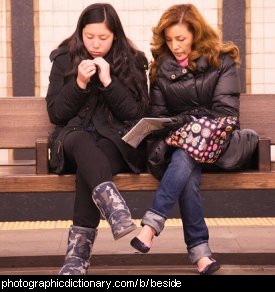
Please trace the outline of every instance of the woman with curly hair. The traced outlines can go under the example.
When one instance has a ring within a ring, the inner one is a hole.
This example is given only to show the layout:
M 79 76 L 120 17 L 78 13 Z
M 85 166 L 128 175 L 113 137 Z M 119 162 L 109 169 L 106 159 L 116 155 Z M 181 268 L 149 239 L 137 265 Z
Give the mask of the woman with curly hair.
M 150 71 L 151 87 L 150 85 L 151 113 L 153 117 L 171 117 L 171 121 L 165 123 L 166 135 L 169 131 L 178 129 L 191 121 L 193 117 L 200 118 L 205 116 L 213 118 L 232 116 L 231 117 L 239 118 L 239 107 L 240 85 L 236 66 L 239 62 L 239 50 L 233 43 L 224 44 L 217 33 L 205 20 L 194 5 L 190 4 L 174 5 L 164 12 L 158 24 L 153 30 L 152 53 L 154 59 Z M 131 241 L 131 246 L 144 253 L 148 252 L 152 244 L 153 237 L 159 235 L 164 227 L 165 221 L 169 216 L 174 206 L 178 200 L 182 218 L 186 245 L 191 262 L 197 265 L 198 272 L 202 275 L 212 274 L 220 268 L 219 264 L 214 260 L 208 243 L 209 237 L 208 229 L 205 222 L 200 194 L 200 185 L 202 164 L 198 163 L 181 148 L 176 148 L 171 157 L 171 161 L 162 178 L 160 186 L 155 195 L 152 206 L 145 214 L 142 220 L 143 227 L 137 236 Z
M 136 150 L 124 142 L 121 137 L 131 121 L 141 118 L 148 107 L 149 103 L 146 72 L 147 66 L 147 61 L 144 54 L 137 50 L 125 34 L 119 18 L 113 7 L 108 4 L 93 4 L 86 8 L 81 14 L 75 31 L 71 37 L 62 42 L 58 49 L 53 51 L 50 57 L 53 64 L 50 76 L 50 82 L 46 99 L 50 121 L 57 126 L 50 138 L 51 154 L 50 165 L 53 172 L 57 173 L 76 172 L 76 193 L 73 217 L 73 224 L 69 231 L 68 244 L 65 262 L 60 272 L 61 275 L 86 275 L 90 262 L 90 253 L 96 237 L 101 213 L 110 224 L 114 239 L 119 239 L 135 229 L 129 209 L 112 181 L 112 176 L 120 172 L 129 172 L 140 173 L 144 168 L 146 163 L 143 145 Z

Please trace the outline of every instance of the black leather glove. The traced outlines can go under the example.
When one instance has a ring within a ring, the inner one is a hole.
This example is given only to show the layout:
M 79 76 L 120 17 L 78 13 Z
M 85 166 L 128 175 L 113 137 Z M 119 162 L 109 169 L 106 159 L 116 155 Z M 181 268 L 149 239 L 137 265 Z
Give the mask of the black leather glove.
M 164 127 L 170 130 L 172 130 L 174 131 L 180 128 L 187 123 L 190 123 L 192 120 L 191 116 L 187 114 L 183 113 L 182 113 L 180 114 L 179 114 L 170 118 L 171 120 L 171 121 L 163 123 Z

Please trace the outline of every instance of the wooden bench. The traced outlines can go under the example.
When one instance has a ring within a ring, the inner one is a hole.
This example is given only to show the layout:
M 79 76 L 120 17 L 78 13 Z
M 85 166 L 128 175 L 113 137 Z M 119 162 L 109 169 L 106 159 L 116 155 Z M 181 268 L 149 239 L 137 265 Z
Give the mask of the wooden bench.
M 51 131 L 53 127 L 49 121 L 46 108 L 46 103 L 44 98 L 31 97 L 14 97 L 10 98 L 0 98 L 0 149 L 36 149 L 36 161 L 18 161 L 0 166 L 0 193 L 17 192 L 73 192 L 75 188 L 75 175 L 69 175 L 60 176 L 48 173 L 48 135 Z M 271 162 L 271 155 L 270 146 L 275 143 L 275 95 L 241 95 L 241 127 L 253 129 L 258 132 L 261 138 L 259 143 L 258 152 L 258 169 L 243 172 L 219 173 L 204 173 L 202 179 L 202 190 L 224 190 L 275 189 L 275 166 Z M 115 176 L 114 180 L 118 187 L 122 191 L 151 191 L 156 189 L 160 183 L 148 173 L 144 173 L 139 175 L 129 174 L 120 174 Z

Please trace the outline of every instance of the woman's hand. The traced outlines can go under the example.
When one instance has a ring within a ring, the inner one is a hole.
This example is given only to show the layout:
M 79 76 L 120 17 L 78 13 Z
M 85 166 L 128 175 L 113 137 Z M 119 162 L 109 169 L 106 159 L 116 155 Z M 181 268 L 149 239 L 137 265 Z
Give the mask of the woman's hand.
M 102 57 L 98 57 L 99 58 L 95 58 L 93 61 L 96 66 L 98 71 L 98 75 L 100 80 L 104 87 L 108 87 L 112 81 L 110 74 L 110 67 L 109 63 L 105 61 Z
M 85 89 L 86 89 L 87 85 L 90 81 L 90 78 L 96 73 L 97 69 L 95 63 L 92 61 L 94 60 L 84 60 L 79 64 L 78 68 L 77 83 L 80 88 Z

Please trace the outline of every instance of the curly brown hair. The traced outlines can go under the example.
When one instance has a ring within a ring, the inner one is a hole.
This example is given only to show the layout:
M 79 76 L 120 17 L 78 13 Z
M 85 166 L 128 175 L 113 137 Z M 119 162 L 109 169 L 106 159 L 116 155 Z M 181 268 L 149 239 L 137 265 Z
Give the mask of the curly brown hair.
M 204 56 L 208 64 L 216 68 L 220 67 L 220 57 L 222 53 L 227 53 L 231 55 L 237 65 L 240 63 L 239 54 L 239 50 L 237 46 L 231 42 L 223 43 L 219 35 L 207 22 L 203 17 L 195 6 L 191 4 L 182 4 L 180 5 L 174 5 L 166 10 L 161 17 L 157 26 L 153 28 L 153 38 L 151 44 L 151 50 L 153 57 L 153 61 L 150 67 L 150 80 L 154 81 L 158 74 L 158 67 L 159 63 L 164 57 L 168 55 L 170 51 L 166 43 L 165 36 L 165 29 L 177 24 L 186 24 L 189 30 L 193 35 L 192 51 L 188 57 L 189 64 L 188 66 L 190 70 L 195 71 L 196 69 L 196 64 L 195 60 L 202 56 Z

